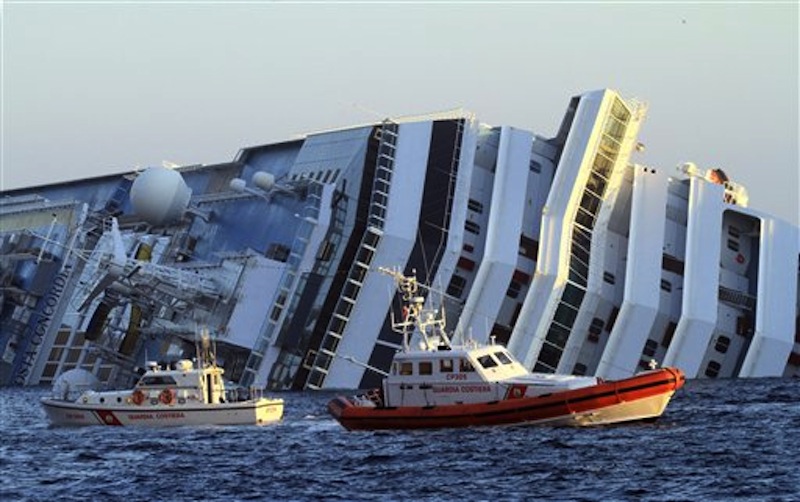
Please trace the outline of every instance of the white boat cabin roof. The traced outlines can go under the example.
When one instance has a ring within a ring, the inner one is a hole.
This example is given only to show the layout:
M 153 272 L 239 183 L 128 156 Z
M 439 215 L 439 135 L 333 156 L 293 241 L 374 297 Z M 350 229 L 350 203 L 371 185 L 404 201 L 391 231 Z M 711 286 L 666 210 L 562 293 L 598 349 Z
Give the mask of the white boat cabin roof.
M 487 381 L 496 381 L 528 375 L 526 370 L 502 345 L 488 345 L 477 347 L 455 346 L 451 348 L 441 348 L 437 350 L 423 350 L 403 352 L 399 352 L 395 355 L 388 381 L 399 380 L 409 381 L 439 379 L 446 380 L 477 379 Z
M 135 387 L 136 388 L 197 387 L 201 377 L 205 374 L 209 374 L 221 376 L 224 370 L 215 366 L 208 366 L 204 368 L 196 367 L 191 360 L 180 360 L 175 363 L 174 369 L 167 368 L 163 368 L 156 363 L 151 363 L 148 369 L 140 378 Z

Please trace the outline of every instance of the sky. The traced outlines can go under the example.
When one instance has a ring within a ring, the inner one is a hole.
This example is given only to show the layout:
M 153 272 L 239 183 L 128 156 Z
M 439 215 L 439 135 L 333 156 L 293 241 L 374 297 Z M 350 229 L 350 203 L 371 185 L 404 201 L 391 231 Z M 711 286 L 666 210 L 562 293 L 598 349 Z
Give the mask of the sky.
M 688 160 L 703 168 L 722 168 L 731 179 L 749 188 L 750 207 L 799 224 L 800 164 L 798 158 L 798 2 L 744 3 L 674 2 L 290 2 L 93 1 L 73 2 L 5 0 L 2 9 L 2 132 L 0 186 L 5 190 L 116 173 L 163 164 L 213 164 L 231 161 L 242 147 L 287 140 L 309 132 L 377 121 L 384 118 L 464 108 L 475 113 L 481 122 L 519 127 L 547 137 L 555 135 L 571 96 L 606 87 L 648 104 L 648 113 L 638 139 L 647 147 L 634 161 L 670 171 Z

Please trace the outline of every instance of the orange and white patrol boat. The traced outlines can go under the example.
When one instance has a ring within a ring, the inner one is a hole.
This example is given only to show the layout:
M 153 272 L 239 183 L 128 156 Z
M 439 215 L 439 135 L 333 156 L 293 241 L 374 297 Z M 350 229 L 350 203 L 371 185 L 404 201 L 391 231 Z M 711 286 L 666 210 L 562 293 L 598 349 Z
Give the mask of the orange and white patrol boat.
M 328 411 L 347 429 L 406 429 L 521 424 L 540 424 L 587 426 L 651 419 L 661 416 L 673 394 L 685 384 L 685 377 L 681 370 L 669 367 L 642 372 L 624 380 L 606 381 L 595 377 L 534 373 L 528 372 L 505 347 L 495 344 L 481 345 L 472 341 L 454 344 L 446 333 L 443 313 L 423 309 L 424 298 L 417 295 L 418 285 L 415 279 L 390 270 L 380 269 L 395 278 L 404 301 L 403 318 L 392 326 L 403 335 L 403 349 L 394 356 L 390 371 L 383 380 L 382 387 L 352 398 L 336 397 L 328 403 Z M 410 348 L 409 338 L 416 331 L 421 337 L 420 349 Z
M 222 376 L 224 370 L 218 366 L 208 336 L 204 335 L 198 348 L 199 360 L 197 366 L 191 360 L 180 360 L 171 367 L 162 367 L 152 362 L 132 390 L 98 392 L 90 388 L 96 385 L 96 377 L 84 370 L 70 370 L 61 375 L 54 384 L 52 397 L 42 398 L 41 402 L 52 424 L 60 426 L 112 425 L 119 426 L 245 425 L 260 425 L 279 421 L 283 414 L 283 400 L 252 396 L 254 389 L 242 394 L 242 389 L 226 389 Z

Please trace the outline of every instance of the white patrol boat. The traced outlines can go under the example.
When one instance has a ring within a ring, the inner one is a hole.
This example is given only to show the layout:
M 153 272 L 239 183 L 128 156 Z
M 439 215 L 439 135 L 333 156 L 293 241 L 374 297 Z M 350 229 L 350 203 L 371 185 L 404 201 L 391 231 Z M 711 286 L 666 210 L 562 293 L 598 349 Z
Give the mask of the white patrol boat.
M 223 374 L 224 370 L 217 365 L 208 336 L 204 334 L 198 348 L 199 360 L 197 366 L 191 360 L 181 360 L 170 367 L 162 367 L 152 362 L 132 390 L 96 391 L 97 379 L 88 371 L 77 369 L 64 372 L 54 383 L 52 397 L 42 398 L 41 402 L 52 424 L 58 426 L 110 425 L 119 426 L 243 425 L 260 425 L 279 421 L 283 414 L 283 400 L 262 398 L 254 389 L 245 392 L 241 389 L 226 389 Z
M 396 354 L 381 388 L 352 398 L 338 397 L 329 402 L 328 410 L 346 429 L 401 429 L 533 423 L 580 426 L 598 425 L 657 418 L 663 413 L 671 397 L 685 382 L 684 373 L 675 368 L 652 369 L 618 381 L 604 381 L 600 378 L 528 372 L 505 347 L 497 344 L 480 345 L 472 340 L 457 346 L 446 333 L 444 316 L 437 312 L 423 310 L 424 298 L 417 295 L 418 285 L 415 279 L 387 269 L 380 269 L 395 278 L 404 301 L 403 316 L 399 323 L 393 320 L 393 327 L 403 335 L 403 349 Z M 416 328 L 422 339 L 421 349 L 410 348 L 409 339 Z

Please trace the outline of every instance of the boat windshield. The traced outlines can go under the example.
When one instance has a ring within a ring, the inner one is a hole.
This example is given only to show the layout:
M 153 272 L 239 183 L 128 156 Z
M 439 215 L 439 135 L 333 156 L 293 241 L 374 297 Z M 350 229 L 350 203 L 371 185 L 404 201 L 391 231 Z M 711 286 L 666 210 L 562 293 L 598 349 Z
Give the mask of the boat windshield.
M 173 385 L 176 385 L 176 381 L 172 376 L 162 375 L 148 375 L 142 377 L 137 385 L 144 386 Z
M 495 357 L 504 365 L 508 364 L 512 364 L 513 362 L 508 356 L 507 354 L 501 351 L 502 352 L 498 352 L 494 353 Z
M 490 354 L 486 354 L 486 355 L 479 357 L 478 360 L 482 367 L 486 369 L 498 366 L 497 362 Z

